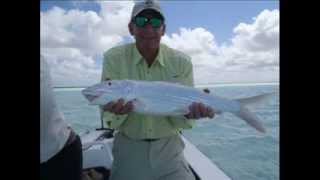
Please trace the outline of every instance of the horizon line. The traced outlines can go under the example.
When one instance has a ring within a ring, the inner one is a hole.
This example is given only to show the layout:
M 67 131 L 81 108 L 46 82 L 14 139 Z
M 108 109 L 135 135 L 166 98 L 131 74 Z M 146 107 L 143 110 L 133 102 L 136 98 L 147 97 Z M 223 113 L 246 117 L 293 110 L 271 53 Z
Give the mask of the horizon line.
M 281 83 L 277 81 L 275 82 L 217 82 L 213 83 L 201 84 L 196 84 L 194 85 L 200 87 L 198 86 L 214 85 L 234 85 L 249 84 L 247 85 L 252 84 L 279 84 Z M 85 88 L 90 86 L 55 86 L 52 88 Z

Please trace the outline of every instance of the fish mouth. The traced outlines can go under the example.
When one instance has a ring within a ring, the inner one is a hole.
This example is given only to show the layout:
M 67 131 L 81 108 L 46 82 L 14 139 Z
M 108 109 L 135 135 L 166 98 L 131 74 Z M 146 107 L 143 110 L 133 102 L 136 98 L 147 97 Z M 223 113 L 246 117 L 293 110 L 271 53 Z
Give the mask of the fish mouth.
M 91 102 L 95 99 L 99 97 L 95 95 L 85 94 L 84 95 L 86 98 L 87 99 Z
M 89 90 L 91 89 L 86 88 L 88 89 L 84 89 L 82 92 L 82 93 L 89 102 L 91 102 L 95 99 L 99 97 L 101 94 L 101 93 L 96 94 L 98 93 L 93 93 Z

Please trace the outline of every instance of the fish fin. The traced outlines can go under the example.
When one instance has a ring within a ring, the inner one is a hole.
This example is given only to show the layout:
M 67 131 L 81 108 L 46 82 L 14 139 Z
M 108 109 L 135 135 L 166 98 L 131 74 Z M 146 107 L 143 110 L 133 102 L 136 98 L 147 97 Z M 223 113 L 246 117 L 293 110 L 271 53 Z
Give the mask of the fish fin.
M 132 100 L 132 102 L 134 106 L 135 109 L 141 109 L 145 110 L 146 108 L 146 104 L 140 99 L 135 98 L 135 99 Z
M 85 95 L 86 99 L 89 101 L 89 105 L 99 105 L 99 101 L 98 103 L 100 96 L 96 95 Z
M 264 103 L 268 100 L 273 96 L 276 95 L 276 92 L 272 92 L 270 93 L 266 93 L 259 95 L 246 98 L 235 99 L 236 101 L 240 103 L 240 111 L 234 114 L 236 115 L 245 121 L 251 126 L 258 130 L 259 132 L 266 133 L 266 130 L 261 122 L 257 116 L 248 110 L 247 106 L 258 106 Z
M 241 107 L 239 112 L 235 113 L 234 114 L 242 119 L 251 126 L 255 128 L 257 130 L 262 133 L 266 133 L 266 130 L 261 122 L 258 117 L 247 109 L 246 107 L 242 106 Z
M 246 98 L 234 99 L 237 101 L 243 106 L 256 106 L 260 105 L 276 94 L 277 93 L 273 92 L 271 93 L 267 93 L 255 96 L 249 97 L 250 98 Z

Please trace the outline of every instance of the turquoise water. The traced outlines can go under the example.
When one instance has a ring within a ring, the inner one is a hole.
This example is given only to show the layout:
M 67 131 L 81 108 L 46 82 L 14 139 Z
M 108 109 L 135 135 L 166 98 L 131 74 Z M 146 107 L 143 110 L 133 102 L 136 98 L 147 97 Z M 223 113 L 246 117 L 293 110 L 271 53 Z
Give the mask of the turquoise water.
M 235 180 L 279 180 L 279 96 L 275 95 L 265 106 L 250 109 L 262 120 L 269 132 L 265 135 L 260 135 L 255 130 L 233 115 L 227 113 L 223 115 L 215 117 L 213 120 L 205 119 L 198 121 L 196 127 L 191 130 L 184 131 L 184 135 L 202 152 L 224 171 L 228 176 Z M 76 131 L 80 134 L 87 130 L 91 130 L 100 127 L 99 111 L 96 106 L 89 106 L 87 102 L 81 94 L 80 89 L 60 89 L 55 91 L 55 94 L 57 102 L 66 119 Z M 243 86 L 237 85 L 229 85 L 227 86 L 208 87 L 212 93 L 229 98 L 240 98 L 259 94 L 265 92 L 269 92 L 278 91 L 278 85 L 247 85 Z

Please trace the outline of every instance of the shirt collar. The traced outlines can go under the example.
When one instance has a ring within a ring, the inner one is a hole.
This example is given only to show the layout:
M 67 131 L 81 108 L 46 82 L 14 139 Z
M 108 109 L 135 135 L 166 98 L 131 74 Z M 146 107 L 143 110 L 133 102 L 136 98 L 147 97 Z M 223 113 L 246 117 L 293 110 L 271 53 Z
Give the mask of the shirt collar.
M 141 55 L 136 46 L 136 44 L 134 44 L 133 51 L 133 60 L 135 65 L 136 65 L 142 61 L 143 59 L 142 55 Z M 157 56 L 155 60 L 155 62 L 160 62 L 158 63 L 164 67 L 165 66 L 163 56 L 163 49 L 161 44 L 160 43 L 159 50 L 159 51 Z

